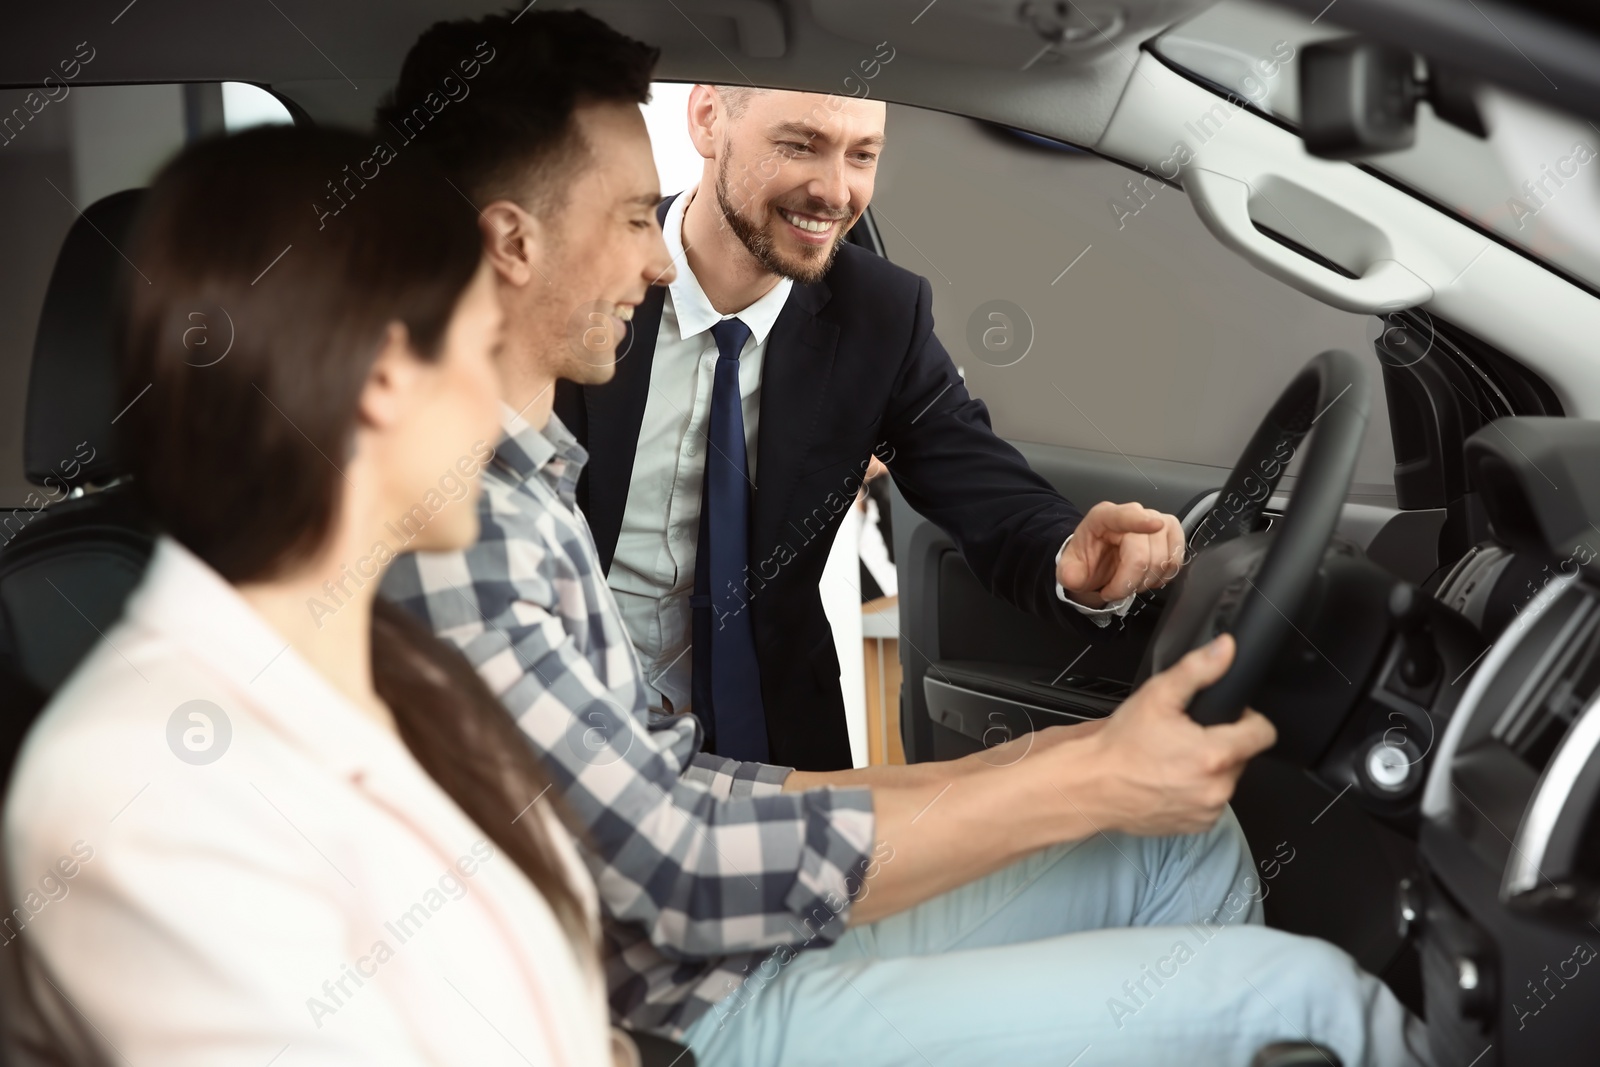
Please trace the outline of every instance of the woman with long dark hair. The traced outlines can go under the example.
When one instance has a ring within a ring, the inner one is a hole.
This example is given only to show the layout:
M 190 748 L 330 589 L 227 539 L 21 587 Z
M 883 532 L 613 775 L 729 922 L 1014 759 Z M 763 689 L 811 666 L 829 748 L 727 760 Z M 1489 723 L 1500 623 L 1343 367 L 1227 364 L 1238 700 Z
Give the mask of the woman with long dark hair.
M 610 1062 L 593 887 L 553 810 L 527 743 L 466 660 L 375 595 L 386 562 L 401 551 L 459 549 L 476 539 L 478 478 L 500 431 L 495 351 L 501 318 L 473 210 L 417 153 L 380 157 L 356 134 L 272 127 L 190 147 L 153 182 L 129 256 L 144 277 L 130 288 L 120 362 L 124 428 L 138 488 L 163 535 L 124 616 L 56 696 L 25 744 L 7 800 L 5 839 L 13 910 L 0 950 L 24 954 L 28 995 L 73 1059 L 170 1064 L 591 1064 Z

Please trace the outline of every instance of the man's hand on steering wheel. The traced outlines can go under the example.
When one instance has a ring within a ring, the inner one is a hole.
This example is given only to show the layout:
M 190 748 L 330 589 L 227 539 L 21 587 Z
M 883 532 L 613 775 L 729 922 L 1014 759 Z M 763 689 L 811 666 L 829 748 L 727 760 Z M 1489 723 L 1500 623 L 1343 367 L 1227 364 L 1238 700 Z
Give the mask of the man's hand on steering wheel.
M 1116 504 L 1106 501 L 1092 507 L 1071 535 L 1057 563 L 1057 579 L 1069 597 L 1088 608 L 1099 608 L 1133 594 L 1162 587 L 1176 576 L 1184 561 L 1185 537 L 1178 518 L 1135 503 Z
M 1231 799 L 1237 780 L 1251 758 L 1274 745 L 1277 731 L 1265 717 L 1248 708 L 1236 722 L 1206 727 L 1195 723 L 1184 710 L 1193 693 L 1219 679 L 1232 662 L 1235 649 L 1232 637 L 1225 634 L 1188 653 L 1175 664 L 1142 684 L 1097 730 L 1084 736 L 1083 743 L 1092 749 L 1090 787 L 1084 791 L 1091 799 L 1097 826 L 1138 835 L 1197 834 L 1213 825 Z

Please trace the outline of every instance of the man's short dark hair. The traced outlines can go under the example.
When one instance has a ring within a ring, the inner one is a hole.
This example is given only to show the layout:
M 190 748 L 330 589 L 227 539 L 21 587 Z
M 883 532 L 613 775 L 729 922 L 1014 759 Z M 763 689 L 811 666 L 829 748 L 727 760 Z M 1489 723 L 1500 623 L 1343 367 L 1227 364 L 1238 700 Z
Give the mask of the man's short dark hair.
M 450 176 L 479 206 L 500 198 L 512 199 L 540 215 L 562 206 L 572 175 L 591 157 L 573 118 L 576 107 L 591 103 L 645 103 L 659 50 L 620 34 L 589 14 L 577 10 L 495 14 L 478 19 L 439 22 L 424 32 L 407 54 L 396 88 L 376 112 L 376 131 L 391 144 L 425 144 Z

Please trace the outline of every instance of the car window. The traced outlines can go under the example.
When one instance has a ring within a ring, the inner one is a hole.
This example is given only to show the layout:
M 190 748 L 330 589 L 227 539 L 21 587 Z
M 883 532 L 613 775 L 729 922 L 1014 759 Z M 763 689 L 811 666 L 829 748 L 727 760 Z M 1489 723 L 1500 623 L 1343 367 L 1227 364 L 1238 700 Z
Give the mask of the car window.
M 0 232 L 5 233 L 4 254 L 0 256 L 0 507 L 23 507 L 32 488 L 23 478 L 22 449 L 26 387 L 37 325 L 49 278 L 62 243 L 79 210 L 112 193 L 147 184 L 154 173 L 182 144 L 209 133 L 264 123 L 293 121 L 282 103 L 265 90 L 241 82 L 110 86 L 73 85 L 72 80 L 92 68 L 92 50 L 64 61 L 59 73 L 38 89 L 0 89 Z
M 672 195 L 698 183 L 704 161 L 689 139 L 687 131 L 687 106 L 692 85 L 687 83 L 657 82 L 652 84 L 650 101 L 642 107 L 650 137 L 663 195 Z
M 1480 86 L 1474 94 L 1490 136 L 1483 140 L 1438 119 L 1426 103 L 1417 108 L 1415 142 L 1411 148 L 1370 157 L 1362 162 L 1439 205 L 1596 289 L 1600 287 L 1600 130 L 1586 122 L 1490 86 Z M 1159 36 L 1153 47 L 1164 59 L 1292 126 L 1299 121 L 1298 69 L 1292 58 L 1309 43 L 1349 35 L 1328 21 L 1314 22 L 1297 13 L 1251 0 L 1227 0 Z
M 1393 453 L 1373 342 L 1380 320 L 1335 310 L 1254 269 L 1214 240 L 1181 192 L 1088 153 L 1056 146 L 958 116 L 891 104 L 873 211 L 890 258 L 930 279 L 939 338 L 961 368 L 970 389 L 988 403 L 997 431 L 1011 439 L 1121 453 L 1137 468 L 1139 456 L 1233 466 L 1254 428 L 1297 370 L 1325 348 L 1344 348 L 1370 361 L 1372 414 L 1350 499 L 1393 504 Z

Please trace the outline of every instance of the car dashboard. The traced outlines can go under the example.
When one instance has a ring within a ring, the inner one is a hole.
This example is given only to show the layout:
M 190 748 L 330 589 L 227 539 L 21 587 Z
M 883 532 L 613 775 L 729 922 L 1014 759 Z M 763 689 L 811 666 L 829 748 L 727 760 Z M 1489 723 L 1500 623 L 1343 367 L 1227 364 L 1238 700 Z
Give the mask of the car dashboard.
M 1274 705 L 1283 765 L 1238 810 L 1258 848 L 1289 835 L 1304 845 L 1306 871 L 1321 858 L 1340 891 L 1276 884 L 1273 923 L 1348 945 L 1374 970 L 1414 952 L 1421 973 L 1406 1000 L 1425 1011 L 1436 1062 L 1479 1066 L 1573 1062 L 1574 1050 L 1600 1043 L 1600 969 L 1588 966 L 1600 949 L 1600 564 L 1600 498 L 1584 475 L 1600 467 L 1600 422 L 1527 416 L 1497 419 L 1467 440 L 1469 476 L 1491 535 L 1455 560 L 1410 561 L 1384 547 L 1384 527 L 1405 525 L 1409 542 L 1442 540 L 1442 512 L 1374 512 L 1367 537 L 1349 527 L 1325 560 L 1319 603 L 1283 656 L 1284 670 L 1252 706 Z M 939 595 L 937 623 L 912 634 L 916 653 L 930 657 L 919 687 L 934 756 L 957 756 L 1049 725 L 1108 715 L 1128 692 L 1157 609 L 1132 617 L 1122 640 L 1084 649 L 1030 629 L 1016 609 L 989 602 L 955 552 L 932 528 L 896 526 L 910 560 L 926 560 Z M 1313 838 L 1353 810 L 1384 826 L 1381 832 Z M 1180 515 L 1203 509 L 1206 493 L 1170 474 L 1174 492 L 1190 496 Z M 982 628 L 951 625 L 966 616 L 986 619 Z M 1316 785 L 1288 792 L 1293 773 Z M 1360 919 L 1328 910 L 1386 912 Z M 1398 859 L 1379 857 L 1403 837 Z
M 1398 922 L 1420 944 L 1426 1009 L 1434 1055 L 1440 1062 L 1529 1063 L 1572 1062 L 1575 1049 L 1592 1048 L 1600 1035 L 1600 1018 L 1591 1008 L 1600 992 L 1600 975 L 1589 975 L 1600 939 L 1600 672 L 1600 576 L 1594 568 L 1594 492 L 1583 476 L 1600 450 L 1600 426 L 1583 420 L 1502 419 L 1470 438 L 1466 452 L 1498 542 L 1521 557 L 1546 563 L 1513 596 L 1514 615 L 1476 665 L 1433 755 L 1422 797 L 1418 846 L 1419 874 L 1401 885 Z

